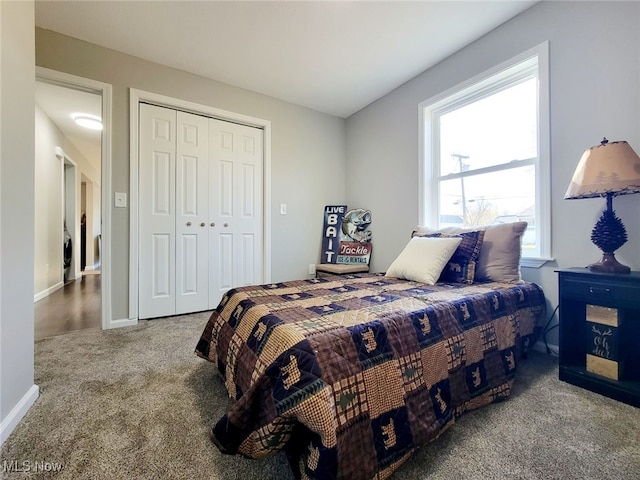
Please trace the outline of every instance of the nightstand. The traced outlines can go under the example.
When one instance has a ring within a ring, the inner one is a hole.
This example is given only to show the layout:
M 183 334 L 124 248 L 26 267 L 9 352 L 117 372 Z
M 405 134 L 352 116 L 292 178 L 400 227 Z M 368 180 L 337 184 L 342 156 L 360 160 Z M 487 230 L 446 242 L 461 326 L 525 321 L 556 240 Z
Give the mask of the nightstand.
M 612 274 L 592 272 L 585 268 L 558 269 L 559 279 L 559 379 L 635 406 L 640 407 L 640 271 L 627 274 Z
M 336 276 L 358 273 L 367 273 L 369 270 L 369 266 L 360 264 L 317 264 L 315 268 L 316 270 L 316 277 L 320 277 L 324 274 L 328 275 L 338 275 Z

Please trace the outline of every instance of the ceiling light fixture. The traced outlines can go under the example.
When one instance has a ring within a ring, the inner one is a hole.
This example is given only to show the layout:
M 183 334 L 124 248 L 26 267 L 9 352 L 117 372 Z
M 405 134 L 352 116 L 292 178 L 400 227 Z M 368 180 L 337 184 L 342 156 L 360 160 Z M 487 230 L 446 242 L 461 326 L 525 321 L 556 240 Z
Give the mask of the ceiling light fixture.
M 71 115 L 74 121 L 79 125 L 85 128 L 96 130 L 102 130 L 103 128 L 102 122 L 101 118 L 95 115 L 83 113 L 75 113 Z

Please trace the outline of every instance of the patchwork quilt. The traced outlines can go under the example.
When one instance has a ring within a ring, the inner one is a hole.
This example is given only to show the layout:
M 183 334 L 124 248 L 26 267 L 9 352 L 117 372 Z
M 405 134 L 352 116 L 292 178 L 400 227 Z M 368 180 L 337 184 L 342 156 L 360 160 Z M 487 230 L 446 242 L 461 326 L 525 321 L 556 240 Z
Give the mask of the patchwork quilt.
M 432 441 L 466 411 L 508 398 L 520 358 L 538 337 L 546 306 L 542 290 L 535 284 L 477 284 L 441 283 L 431 286 L 375 274 L 364 274 L 235 288 L 227 292 L 209 320 L 196 347 L 196 354 L 216 364 L 234 403 L 211 430 L 212 439 L 222 452 L 260 459 L 284 449 L 296 477 L 306 479 L 368 479 L 389 477 L 418 447 Z

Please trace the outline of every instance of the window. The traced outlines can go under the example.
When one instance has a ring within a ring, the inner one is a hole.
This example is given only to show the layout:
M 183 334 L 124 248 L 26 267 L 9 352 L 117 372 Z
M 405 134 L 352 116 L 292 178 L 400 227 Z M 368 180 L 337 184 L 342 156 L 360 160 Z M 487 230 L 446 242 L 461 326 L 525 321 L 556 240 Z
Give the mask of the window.
M 421 146 L 421 221 L 431 226 L 475 226 L 527 220 L 528 226 L 523 239 L 523 265 L 533 266 L 537 263 L 526 259 L 539 259 L 538 266 L 550 256 L 549 172 L 548 44 L 545 43 L 437 97 L 420 104 L 422 141 Z

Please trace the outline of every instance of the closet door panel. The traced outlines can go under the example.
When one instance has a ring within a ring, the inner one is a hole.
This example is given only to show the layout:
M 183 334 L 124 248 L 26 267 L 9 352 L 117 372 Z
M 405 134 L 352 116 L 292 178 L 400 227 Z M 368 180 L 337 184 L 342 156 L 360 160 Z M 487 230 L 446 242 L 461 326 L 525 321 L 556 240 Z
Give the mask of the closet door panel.
M 215 255 L 216 261 L 215 266 L 212 270 L 213 281 L 220 296 L 215 302 L 216 305 L 210 308 L 215 308 L 224 292 L 235 286 L 234 279 L 235 281 L 233 259 L 235 258 L 234 249 L 234 239 L 232 234 L 224 233 L 217 236 Z
M 173 289 L 171 285 L 172 276 L 170 267 L 173 247 L 171 243 L 171 235 L 165 234 L 152 234 L 152 249 L 151 253 L 153 258 L 151 279 L 152 279 L 152 299 L 169 298 L 172 294 Z
M 209 184 L 209 166 L 208 162 L 209 144 L 208 118 L 201 116 L 177 111 L 176 179 L 176 314 L 199 311 L 208 309 L 208 255 L 208 243 L 209 229 L 207 225 L 209 214 Z
M 212 193 L 218 197 L 218 201 L 214 203 L 214 208 L 217 210 L 212 213 L 219 219 L 232 220 L 234 213 L 234 186 L 233 182 L 234 170 L 234 165 L 233 161 L 225 160 L 219 160 L 214 169 L 214 174 L 211 185 L 213 186 Z
M 240 237 L 240 257 L 242 260 L 237 271 L 239 272 L 238 281 L 239 285 L 249 285 L 257 283 L 259 282 L 254 280 L 257 276 L 256 267 L 259 263 L 256 258 L 256 251 L 260 251 L 256 247 L 256 240 L 255 235 L 249 234 L 242 234 Z
M 210 119 L 210 144 L 212 175 L 210 179 L 215 194 L 211 196 L 211 222 L 215 224 L 211 239 L 211 291 L 210 308 L 215 308 L 223 293 L 230 288 L 244 285 L 260 283 L 262 279 L 262 211 L 263 207 L 262 192 L 262 165 L 263 161 L 262 130 L 232 123 Z
M 175 136 L 176 112 L 165 108 L 141 104 L 139 121 L 139 176 L 141 180 L 139 187 L 139 308 L 138 315 L 141 319 L 173 314 L 175 310 L 175 156 L 176 140 Z
M 263 195 L 263 130 L 237 124 L 238 157 L 237 162 L 237 213 L 236 229 L 238 237 L 238 245 L 239 257 L 237 266 L 238 278 L 238 286 L 260 283 L 262 279 L 262 267 Z
M 235 267 L 236 259 L 234 214 L 235 216 L 235 171 L 234 124 L 217 120 L 209 119 L 210 156 L 210 177 L 209 182 L 211 186 L 210 205 L 210 223 L 215 226 L 210 229 L 210 295 L 209 308 L 215 308 L 226 291 L 236 285 L 236 276 Z

